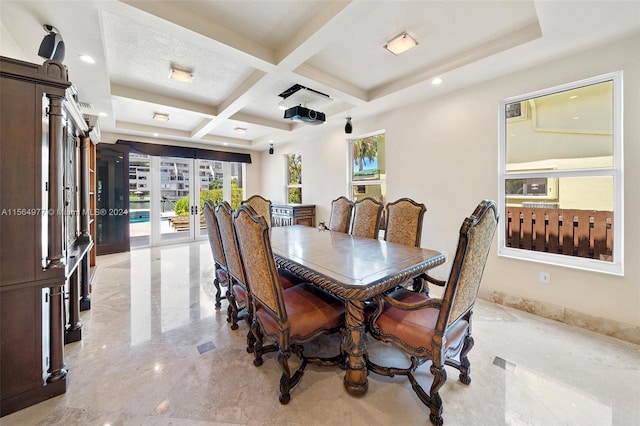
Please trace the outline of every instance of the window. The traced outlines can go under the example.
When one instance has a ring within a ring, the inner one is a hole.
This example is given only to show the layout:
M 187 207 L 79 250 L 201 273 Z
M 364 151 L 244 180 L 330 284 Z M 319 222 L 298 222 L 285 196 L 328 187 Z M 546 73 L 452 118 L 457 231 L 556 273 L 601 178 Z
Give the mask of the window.
M 367 197 L 371 197 L 381 202 L 385 203 L 386 186 L 386 175 L 385 136 L 385 132 L 379 132 L 368 135 L 364 135 L 356 139 L 349 139 L 350 177 L 350 187 L 351 199 L 354 201 Z
M 296 204 L 302 203 L 302 157 L 300 153 L 286 155 L 287 161 L 287 197 L 288 203 L 292 203 Z
M 500 128 L 499 197 L 503 214 L 503 226 L 499 227 L 499 255 L 614 274 L 623 275 L 623 215 L 622 72 L 605 75 L 505 100 L 500 105 Z

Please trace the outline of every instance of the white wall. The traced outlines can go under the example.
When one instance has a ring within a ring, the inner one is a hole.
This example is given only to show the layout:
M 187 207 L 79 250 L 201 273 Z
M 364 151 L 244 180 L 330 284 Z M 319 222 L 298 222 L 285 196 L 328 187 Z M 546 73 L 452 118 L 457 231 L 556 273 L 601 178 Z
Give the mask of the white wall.
M 25 61 L 28 61 L 28 59 L 22 50 L 18 46 L 14 39 L 1 22 L 0 25 L 0 55 Z
M 551 62 L 516 74 L 503 77 L 434 99 L 366 119 L 353 118 L 355 136 L 384 128 L 387 134 L 387 201 L 406 196 L 426 204 L 428 209 L 424 222 L 422 246 L 446 251 L 452 259 L 460 224 L 482 198 L 497 198 L 498 142 L 498 105 L 502 99 L 618 70 L 624 70 L 625 122 L 625 276 L 621 277 L 498 257 L 496 235 L 483 280 L 483 290 L 495 291 L 565 308 L 592 316 L 605 318 L 640 327 L 640 226 L 638 222 L 640 203 L 638 192 L 640 156 L 640 122 L 637 118 L 640 111 L 640 35 Z M 299 151 L 303 156 L 303 203 L 317 204 L 317 221 L 327 221 L 331 200 L 346 193 L 347 143 L 342 129 L 319 126 L 312 136 L 285 146 L 277 146 L 275 155 L 261 154 L 262 166 L 261 193 L 275 201 L 284 201 L 284 154 Z M 541 270 L 551 272 L 551 285 L 538 283 Z M 433 274 L 444 278 L 448 274 L 448 264 L 435 270 Z

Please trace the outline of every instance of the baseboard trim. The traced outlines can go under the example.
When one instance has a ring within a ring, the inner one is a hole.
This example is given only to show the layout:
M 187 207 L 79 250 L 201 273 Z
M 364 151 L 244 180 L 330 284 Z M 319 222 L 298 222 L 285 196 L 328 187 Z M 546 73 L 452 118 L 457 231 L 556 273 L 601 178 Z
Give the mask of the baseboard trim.
M 590 315 L 567 308 L 523 297 L 481 288 L 478 294 L 478 298 L 520 310 L 546 318 L 554 320 L 601 334 L 613 337 L 636 344 L 640 344 L 640 327 L 609 319 Z

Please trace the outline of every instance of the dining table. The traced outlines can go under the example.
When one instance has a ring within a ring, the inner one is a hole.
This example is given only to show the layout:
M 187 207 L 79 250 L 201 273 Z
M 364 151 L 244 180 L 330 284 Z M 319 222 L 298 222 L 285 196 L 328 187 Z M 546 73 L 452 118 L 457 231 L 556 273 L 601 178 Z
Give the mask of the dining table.
M 378 239 L 356 237 L 349 234 L 299 225 L 280 227 L 273 227 L 270 231 L 271 246 L 277 265 L 288 270 L 345 301 L 345 328 L 342 344 L 347 356 L 345 370 L 344 385 L 348 393 L 355 395 L 361 395 L 367 392 L 368 386 L 366 361 L 367 345 L 365 330 L 365 306 L 376 296 L 384 293 L 445 262 L 446 254 L 436 250 L 391 243 Z

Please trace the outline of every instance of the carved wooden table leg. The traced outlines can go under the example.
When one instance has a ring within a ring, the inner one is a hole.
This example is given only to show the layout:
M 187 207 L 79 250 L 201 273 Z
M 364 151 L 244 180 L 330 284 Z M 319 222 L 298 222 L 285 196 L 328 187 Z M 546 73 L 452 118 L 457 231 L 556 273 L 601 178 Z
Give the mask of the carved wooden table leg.
M 347 300 L 345 319 L 347 332 L 344 337 L 344 348 L 348 356 L 348 360 L 344 383 L 346 390 L 353 395 L 361 395 L 367 392 L 368 388 L 367 372 L 366 363 L 364 357 L 366 353 L 366 338 L 364 324 L 364 302 L 355 300 Z

